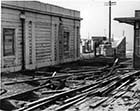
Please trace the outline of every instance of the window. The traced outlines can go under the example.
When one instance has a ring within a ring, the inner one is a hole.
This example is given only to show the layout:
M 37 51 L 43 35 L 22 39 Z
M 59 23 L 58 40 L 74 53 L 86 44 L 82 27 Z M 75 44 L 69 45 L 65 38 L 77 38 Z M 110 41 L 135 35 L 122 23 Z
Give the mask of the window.
M 14 48 L 14 44 L 16 43 L 14 43 L 15 29 L 8 28 L 4 28 L 3 31 L 3 52 L 4 56 L 10 56 L 14 55 L 14 50 L 15 52 Z
M 138 29 L 135 31 L 136 35 L 135 33 L 136 39 L 136 45 L 135 43 L 136 47 L 136 53 L 139 57 L 140 55 L 140 29 Z
M 64 32 L 64 51 L 69 51 L 69 32 Z
M 76 33 L 77 38 L 76 36 L 77 40 L 76 43 L 77 41 L 77 47 L 76 56 L 79 57 L 80 55 L 79 56 L 80 52 L 80 46 L 79 48 L 80 44 L 79 45 L 80 41 L 80 34 L 79 36 L 80 31 L 79 27 L 76 28 L 77 32 L 76 31 L 77 35 Z

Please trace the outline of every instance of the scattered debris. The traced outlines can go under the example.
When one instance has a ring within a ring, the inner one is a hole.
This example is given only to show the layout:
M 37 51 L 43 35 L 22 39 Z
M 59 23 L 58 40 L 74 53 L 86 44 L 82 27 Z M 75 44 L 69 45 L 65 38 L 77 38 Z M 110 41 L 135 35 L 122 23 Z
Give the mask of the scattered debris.
M 67 68 L 61 69 L 61 73 L 55 71 L 51 72 L 43 71 L 36 71 L 38 76 L 41 72 L 41 76 L 30 77 L 16 80 L 3 82 L 3 88 L 6 90 L 1 90 L 1 96 L 0 101 L 2 104 L 1 110 L 32 111 L 38 110 L 39 111 L 60 111 L 64 110 L 69 111 L 86 111 L 91 110 L 96 111 L 100 111 L 101 109 L 105 110 L 115 110 L 115 108 L 122 108 L 122 111 L 125 111 L 124 106 L 128 110 L 136 109 L 140 107 L 139 101 L 140 95 L 140 90 L 139 86 L 140 82 L 139 78 L 140 76 L 140 71 L 132 69 L 125 68 L 121 68 L 121 65 L 117 62 L 120 60 L 116 59 L 111 67 L 107 65 L 102 67 L 84 66 L 71 68 Z M 12 87 L 19 85 L 26 84 L 32 86 L 32 88 L 15 93 L 11 94 L 12 95 L 3 96 L 9 90 L 4 88 Z M 42 75 L 43 73 L 48 75 Z M 4 109 L 9 108 L 11 109 Z

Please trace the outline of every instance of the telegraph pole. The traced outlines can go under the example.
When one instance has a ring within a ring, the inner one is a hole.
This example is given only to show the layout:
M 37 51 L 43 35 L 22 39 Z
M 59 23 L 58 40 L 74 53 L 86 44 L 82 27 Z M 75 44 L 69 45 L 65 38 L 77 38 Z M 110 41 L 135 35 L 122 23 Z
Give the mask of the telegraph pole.
M 111 1 L 109 1 L 109 42 L 111 45 Z
M 108 1 L 110 2 L 105 2 L 105 6 L 109 6 L 109 42 L 111 45 L 111 7 L 112 5 L 116 5 L 116 2 L 114 2 Z

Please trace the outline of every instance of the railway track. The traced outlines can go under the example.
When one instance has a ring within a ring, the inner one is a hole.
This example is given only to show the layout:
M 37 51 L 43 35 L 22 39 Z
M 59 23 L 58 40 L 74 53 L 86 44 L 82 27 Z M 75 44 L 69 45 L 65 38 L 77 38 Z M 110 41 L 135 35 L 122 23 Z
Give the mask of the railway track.
M 100 82 L 82 86 L 75 89 L 70 89 L 72 90 L 67 91 L 54 95 L 48 97 L 42 98 L 36 101 L 34 101 L 30 103 L 26 104 L 26 106 L 16 110 L 17 111 L 31 111 L 39 108 L 43 106 L 43 105 L 50 104 L 52 104 L 50 103 L 58 100 L 62 100 L 61 101 L 58 107 L 50 110 L 55 111 L 61 111 L 68 107 L 69 106 L 73 104 L 86 98 L 87 97 L 92 95 L 93 96 L 105 96 L 114 89 L 120 86 L 124 83 L 126 84 L 127 83 L 131 80 L 131 76 L 135 76 L 139 74 L 140 72 L 138 71 L 134 71 L 136 72 L 125 74 L 124 76 L 126 77 L 121 77 L 123 78 L 117 76 L 109 80 L 107 79 Z M 49 108 L 45 108 L 47 109 L 44 109 L 44 111 L 47 110 L 49 110 Z M 70 96 L 71 94 L 75 96 Z M 67 97 L 68 95 L 68 99 Z
M 18 84 L 35 81 L 40 81 L 44 80 L 45 82 L 34 88 L 26 91 L 20 92 L 16 94 L 7 96 L 2 98 L 0 98 L 0 102 L 13 100 L 20 101 L 21 101 L 20 96 L 25 95 L 36 92 L 39 92 L 39 98 L 36 99 L 32 101 L 30 100 L 26 100 L 20 107 L 16 107 L 16 104 L 15 107 L 11 110 L 18 111 L 32 111 L 36 110 L 41 111 L 61 111 L 66 109 L 74 104 L 86 99 L 87 98 L 93 96 L 91 97 L 97 96 L 102 97 L 106 97 L 97 104 L 92 105 L 92 108 L 96 107 L 100 104 L 106 101 L 113 101 L 113 99 L 109 100 L 111 99 L 107 96 L 116 89 L 118 89 L 131 83 L 133 79 L 140 75 L 140 71 L 132 71 L 128 73 L 124 71 L 120 72 L 116 72 L 115 67 L 116 69 L 116 64 L 115 62 L 112 68 L 111 68 L 107 66 L 99 69 L 95 71 L 90 69 L 87 71 L 80 72 L 79 70 L 77 71 L 70 71 L 72 72 L 71 74 L 69 70 L 69 73 L 65 74 L 62 73 L 53 77 L 33 78 L 34 79 L 22 80 L 18 81 L 6 82 L 5 85 L 9 85 Z M 76 81 L 82 81 L 81 84 L 74 87 L 72 87 L 65 89 L 66 85 L 61 89 L 56 88 L 50 91 L 48 91 L 48 87 L 52 86 L 50 85 L 60 84 L 60 85 L 68 83 L 71 85 L 71 83 L 74 84 L 78 82 Z M 117 92 L 112 95 L 114 96 L 118 93 Z M 64 82 L 58 82 L 61 81 L 64 80 Z M 51 107 L 54 106 L 56 107 Z

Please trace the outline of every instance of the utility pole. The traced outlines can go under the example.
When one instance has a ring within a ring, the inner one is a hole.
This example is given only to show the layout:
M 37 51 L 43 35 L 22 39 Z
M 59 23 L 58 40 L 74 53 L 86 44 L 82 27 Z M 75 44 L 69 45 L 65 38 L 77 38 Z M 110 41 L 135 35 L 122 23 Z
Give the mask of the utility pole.
M 114 2 L 108 1 L 110 2 L 105 2 L 105 6 L 109 6 L 109 42 L 111 45 L 111 7 L 112 5 L 116 5 L 116 2 Z

